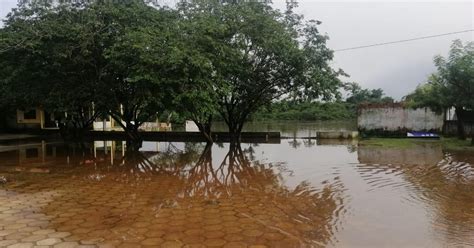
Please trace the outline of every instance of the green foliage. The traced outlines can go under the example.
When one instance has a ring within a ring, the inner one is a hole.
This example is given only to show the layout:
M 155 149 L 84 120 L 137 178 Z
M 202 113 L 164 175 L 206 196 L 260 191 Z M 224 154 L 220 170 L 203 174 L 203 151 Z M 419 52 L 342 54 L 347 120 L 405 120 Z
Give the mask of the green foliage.
M 285 14 L 267 4 L 255 1 L 235 2 L 204 0 L 200 1 L 181 1 L 175 9 L 148 6 L 144 1 L 119 2 L 112 4 L 101 1 L 50 5 L 46 2 L 24 3 L 10 14 L 0 32 L 0 91 L 2 98 L 0 104 L 12 103 L 15 107 L 32 107 L 41 106 L 49 110 L 68 113 L 71 118 L 79 120 L 83 126 L 89 125 L 96 116 L 86 115 L 94 105 L 97 114 L 110 114 L 130 134 L 130 138 L 138 138 L 138 127 L 145 121 L 152 120 L 164 112 L 178 112 L 179 116 L 193 119 L 203 133 L 210 133 L 210 125 L 213 117 L 218 113 L 229 126 L 229 131 L 235 134 L 240 133 L 244 124 L 254 112 L 277 99 L 288 98 L 295 102 L 304 103 L 319 100 L 328 101 L 341 98 L 339 90 L 343 83 L 338 78 L 344 72 L 334 70 L 328 65 L 334 53 L 326 47 L 327 36 L 321 35 L 317 28 L 319 21 L 304 21 L 303 17 L 293 13 L 294 4 L 289 4 Z M 348 115 L 343 111 L 344 105 L 332 104 L 302 105 L 303 119 L 313 115 L 329 119 L 328 111 L 339 118 Z
M 436 112 L 441 113 L 444 108 L 446 104 L 442 102 L 442 98 L 441 93 L 436 85 L 428 83 L 428 84 L 419 85 L 413 93 L 411 93 L 404 97 L 404 101 L 406 102 L 409 107 L 416 108 L 425 107 L 429 107 Z
M 80 117 L 87 118 L 83 125 L 90 125 L 97 115 L 84 116 L 90 111 L 93 102 L 97 113 L 110 114 L 126 129 L 137 129 L 140 124 L 155 117 L 157 112 L 162 111 L 165 100 L 171 101 L 169 94 L 167 77 L 172 66 L 172 56 L 175 51 L 172 40 L 179 34 L 172 28 L 177 16 L 174 11 L 153 8 L 140 1 L 110 4 L 99 2 L 93 2 L 82 5 L 64 4 L 53 7 L 46 5 L 24 5 L 10 14 L 2 33 L 6 34 L 1 44 L 2 75 L 6 75 L 2 81 L 14 105 L 20 107 L 42 106 L 49 110 L 67 112 L 70 118 Z
M 404 98 L 413 106 L 418 107 L 430 107 L 435 110 L 453 107 L 470 110 L 474 109 L 474 42 L 470 42 L 465 45 L 459 40 L 453 42 L 448 58 L 436 55 L 434 62 L 438 71 L 430 76 L 427 84 L 420 85 L 415 91 Z
M 435 144 L 440 145 L 446 150 L 463 150 L 470 151 L 474 150 L 474 147 L 466 140 L 462 140 L 451 138 L 447 138 L 443 137 L 439 140 L 414 139 L 410 138 L 377 138 L 363 139 L 359 141 L 359 145 L 368 146 L 374 146 L 390 148 L 397 148 L 404 149 L 411 148 L 417 145 L 431 144 Z
M 77 112 L 84 108 L 83 100 L 89 101 L 94 98 L 83 89 L 87 83 L 83 76 L 89 75 L 81 60 L 79 53 L 81 49 L 78 45 L 73 34 L 78 30 L 74 22 L 77 18 L 76 12 L 71 12 L 63 6 L 56 8 L 46 5 L 28 5 L 24 4 L 9 14 L 2 31 L 2 41 L 0 45 L 0 72 L 5 93 L 3 99 L 11 104 L 8 108 L 24 108 L 41 106 L 53 111 L 68 111 L 71 117 Z M 80 69 L 87 73 L 74 73 Z M 56 43 L 55 40 L 61 40 L 61 44 Z
M 38 52 L 38 49 L 52 49 L 45 44 L 40 39 L 48 40 L 49 35 L 41 36 L 44 29 L 48 34 L 51 33 L 47 25 L 40 25 L 43 23 L 35 16 L 41 13 L 45 14 L 49 12 L 48 7 L 41 8 L 34 6 L 27 8 L 23 6 L 9 14 L 5 22 L 5 26 L 1 31 L 2 34 L 0 42 L 0 69 L 1 78 L 4 94 L 2 97 L 5 102 L 10 102 L 13 106 L 24 107 L 32 107 L 27 105 L 37 106 L 43 102 L 45 96 L 51 89 L 46 83 L 48 68 L 52 64 L 47 53 Z
M 435 87 L 439 88 L 440 93 L 439 96 L 442 97 L 441 101 L 443 105 L 450 106 L 460 107 L 472 110 L 474 106 L 474 42 L 469 42 L 464 46 L 460 40 L 457 40 L 453 42 L 448 58 L 444 58 L 441 56 L 436 56 L 434 60 L 438 72 L 432 75 L 431 82 Z
M 455 151 L 473 151 L 474 153 L 474 147 L 472 143 L 472 139 L 470 143 L 468 140 L 462 140 L 455 138 L 444 138 L 444 136 L 441 140 L 444 149 L 450 151 L 450 150 Z
M 268 107 L 256 113 L 253 117 L 254 120 L 303 120 L 307 121 L 320 120 L 332 120 L 355 119 L 357 116 L 357 106 L 362 103 L 382 103 L 393 102 L 392 98 L 385 95 L 381 89 L 375 89 L 371 90 L 367 89 L 362 89 L 357 83 L 350 83 L 345 85 L 345 90 L 349 92 L 349 95 L 345 101 L 312 101 L 300 99 L 298 100 L 282 100 L 274 102 L 268 105 Z M 334 94 L 335 98 L 339 98 L 338 94 Z
M 356 112 L 351 105 L 343 102 L 329 102 L 325 103 L 317 102 L 306 102 L 300 103 L 289 101 L 282 101 L 271 104 L 269 108 L 257 112 L 253 117 L 254 120 L 302 120 L 306 121 L 325 120 L 344 120 L 356 118 Z
M 349 83 L 345 85 L 345 89 L 349 92 L 349 96 L 346 98 L 346 102 L 352 104 L 356 106 L 359 104 L 364 103 L 390 103 L 394 102 L 393 98 L 386 96 L 385 95 L 382 89 L 374 89 L 370 90 L 368 89 L 364 89 L 359 85 L 356 83 Z
M 217 99 L 217 95 L 215 89 L 215 83 L 218 76 L 216 69 L 217 64 L 222 55 L 218 53 L 220 44 L 219 41 L 214 39 L 217 26 L 209 22 L 213 20 L 202 13 L 203 16 L 193 13 L 193 9 L 185 4 L 177 6 L 180 14 L 179 24 L 181 37 L 177 42 L 179 47 L 180 53 L 175 60 L 175 78 L 177 87 L 174 96 L 173 107 L 180 119 L 184 118 L 193 120 L 206 138 L 211 141 L 211 127 L 213 116 L 215 116 L 218 108 Z
M 452 45 L 448 57 L 436 56 L 434 62 L 437 68 L 437 72 L 431 75 L 427 84 L 421 85 L 412 93 L 404 97 L 411 107 L 429 107 L 437 112 L 441 112 L 448 108 L 455 107 L 458 123 L 458 137 L 464 140 L 466 135 L 464 128 L 464 112 L 474 109 L 474 42 L 469 42 L 464 46 L 460 40 L 455 40 Z M 474 139 L 472 143 L 474 146 Z
M 417 144 L 428 143 L 438 143 L 438 141 L 434 140 L 422 140 L 418 139 L 400 138 L 372 138 L 368 139 L 363 139 L 359 141 L 359 144 L 363 146 L 375 146 L 389 148 L 403 148 L 401 149 L 411 148 Z
M 161 9 L 155 9 L 142 3 L 122 5 L 118 4 L 111 8 L 107 4 L 94 6 L 90 9 L 96 17 L 101 26 L 108 27 L 108 31 L 101 34 L 99 38 L 105 43 L 112 39 L 110 46 L 103 50 L 102 57 L 104 62 L 102 78 L 104 99 L 109 112 L 117 121 L 125 121 L 124 128 L 131 128 L 136 130 L 143 122 L 156 119 L 158 113 L 165 110 L 165 105 L 169 105 L 172 99 L 174 55 L 180 52 L 173 42 L 177 37 L 177 30 L 172 28 L 178 17 L 173 11 Z
M 183 4 L 182 10 L 190 21 L 200 32 L 198 41 L 204 39 L 205 43 L 195 42 L 199 48 L 202 44 L 207 48 L 211 48 L 213 56 L 208 57 L 212 66 L 212 72 L 208 75 L 212 83 L 212 96 L 204 96 L 215 107 L 229 127 L 230 132 L 238 134 L 249 117 L 263 106 L 283 96 L 290 96 L 294 99 L 300 99 L 304 101 L 318 98 L 329 99 L 338 93 L 339 81 L 336 77 L 340 74 L 329 67 L 328 61 L 332 59 L 332 52 L 325 45 L 327 37 L 320 35 L 316 27 L 319 23 L 310 21 L 303 24 L 302 17 L 293 14 L 290 7 L 285 15 L 273 9 L 268 4 L 256 2 L 228 3 L 224 4 L 213 1 L 202 1 Z

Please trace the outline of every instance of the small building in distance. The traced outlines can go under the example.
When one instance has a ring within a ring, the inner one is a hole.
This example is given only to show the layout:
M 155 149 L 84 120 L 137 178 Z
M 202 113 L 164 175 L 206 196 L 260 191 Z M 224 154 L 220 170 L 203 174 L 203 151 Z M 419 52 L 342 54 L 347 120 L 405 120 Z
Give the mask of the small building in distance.
M 9 130 L 30 130 L 53 129 L 58 129 L 58 122 L 57 113 L 50 112 L 40 107 L 24 109 L 18 109 L 15 111 L 9 112 L 0 117 L 1 118 L 2 128 Z
M 19 109 L 9 112 L 0 117 L 0 132 L 31 132 L 45 130 L 59 130 L 61 126 L 68 125 L 68 116 L 67 112 L 54 112 L 46 110 L 41 107 L 34 107 L 36 108 Z M 116 122 L 109 114 L 104 117 L 98 117 L 93 121 L 91 129 L 97 131 L 121 131 L 123 130 L 119 123 Z M 159 122 L 157 118 L 155 121 L 144 122 L 139 129 L 141 131 L 171 131 L 172 127 L 170 122 Z M 94 113 L 93 105 L 86 113 L 90 119 Z
M 363 135 L 396 136 L 406 136 L 406 133 L 412 131 L 421 131 L 439 133 L 443 132 L 444 115 L 435 113 L 430 108 L 419 108 L 415 109 L 407 106 L 402 102 L 396 103 L 389 103 L 363 104 L 359 105 L 357 123 L 359 132 Z

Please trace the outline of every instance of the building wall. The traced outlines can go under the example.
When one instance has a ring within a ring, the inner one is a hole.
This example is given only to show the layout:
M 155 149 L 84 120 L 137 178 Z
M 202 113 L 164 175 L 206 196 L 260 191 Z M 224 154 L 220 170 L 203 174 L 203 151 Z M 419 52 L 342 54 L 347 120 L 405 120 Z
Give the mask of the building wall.
M 386 132 L 403 133 L 407 131 L 432 131 L 441 132 L 443 125 L 443 115 L 437 114 L 427 108 L 412 109 L 396 103 L 397 104 L 372 105 L 360 106 L 358 112 L 358 129 L 363 132 Z
M 458 132 L 457 121 L 458 120 L 449 120 L 444 122 L 443 134 L 452 136 L 456 136 Z M 474 122 L 464 122 L 464 129 L 466 133 L 467 136 L 473 136 L 474 134 Z
M 43 120 L 44 120 L 44 113 L 41 109 L 37 108 L 27 111 L 28 112 L 32 112 L 34 113 L 34 117 L 29 117 L 29 118 L 26 116 L 26 111 L 21 110 L 17 110 L 17 123 L 20 124 L 37 124 L 41 125 Z
M 190 120 L 186 120 L 185 125 L 185 131 L 188 132 L 199 132 L 199 128 L 197 126 L 194 122 Z
M 14 113 L 10 113 L 2 117 L 4 118 L 3 123 L 3 129 L 8 130 L 38 130 L 42 129 L 42 125 L 44 118 L 44 113 L 40 108 L 35 108 L 30 111 L 34 111 L 35 115 L 33 119 L 31 116 L 25 116 L 25 111 L 20 110 L 16 110 Z

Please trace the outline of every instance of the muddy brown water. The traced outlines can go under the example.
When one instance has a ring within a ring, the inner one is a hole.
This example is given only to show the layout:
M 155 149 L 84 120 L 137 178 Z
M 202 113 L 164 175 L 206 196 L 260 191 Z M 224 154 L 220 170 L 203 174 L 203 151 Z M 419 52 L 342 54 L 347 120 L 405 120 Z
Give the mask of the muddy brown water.
M 81 145 L 42 141 L 11 146 L 0 146 L 0 247 L 23 244 L 28 247 L 232 247 L 474 247 L 474 153 L 445 151 L 435 142 L 425 142 L 410 148 L 391 148 L 360 146 L 354 141 L 292 139 L 282 140 L 282 144 L 244 144 L 233 146 L 226 144 L 215 144 L 211 147 L 198 143 L 168 143 L 145 142 L 140 154 L 125 154 L 123 142 L 99 141 Z

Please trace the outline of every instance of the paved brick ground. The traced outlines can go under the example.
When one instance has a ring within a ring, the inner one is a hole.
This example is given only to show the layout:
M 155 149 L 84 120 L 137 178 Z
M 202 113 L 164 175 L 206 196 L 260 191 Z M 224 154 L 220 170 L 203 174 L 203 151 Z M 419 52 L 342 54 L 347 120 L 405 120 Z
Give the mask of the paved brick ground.
M 331 242 L 332 228 L 337 219 L 339 208 L 336 195 L 330 186 L 324 186 L 318 191 L 311 191 L 303 185 L 291 191 L 280 184 L 278 173 L 264 167 L 240 167 L 226 179 L 222 180 L 202 169 L 191 171 L 169 170 L 156 173 L 142 173 L 125 168 L 109 171 L 105 168 L 98 171 L 91 166 L 65 170 L 51 170 L 51 173 L 19 173 L 6 175 L 9 181 L 0 188 L 0 247 L 14 248 L 20 247 L 204 247 L 319 247 Z

